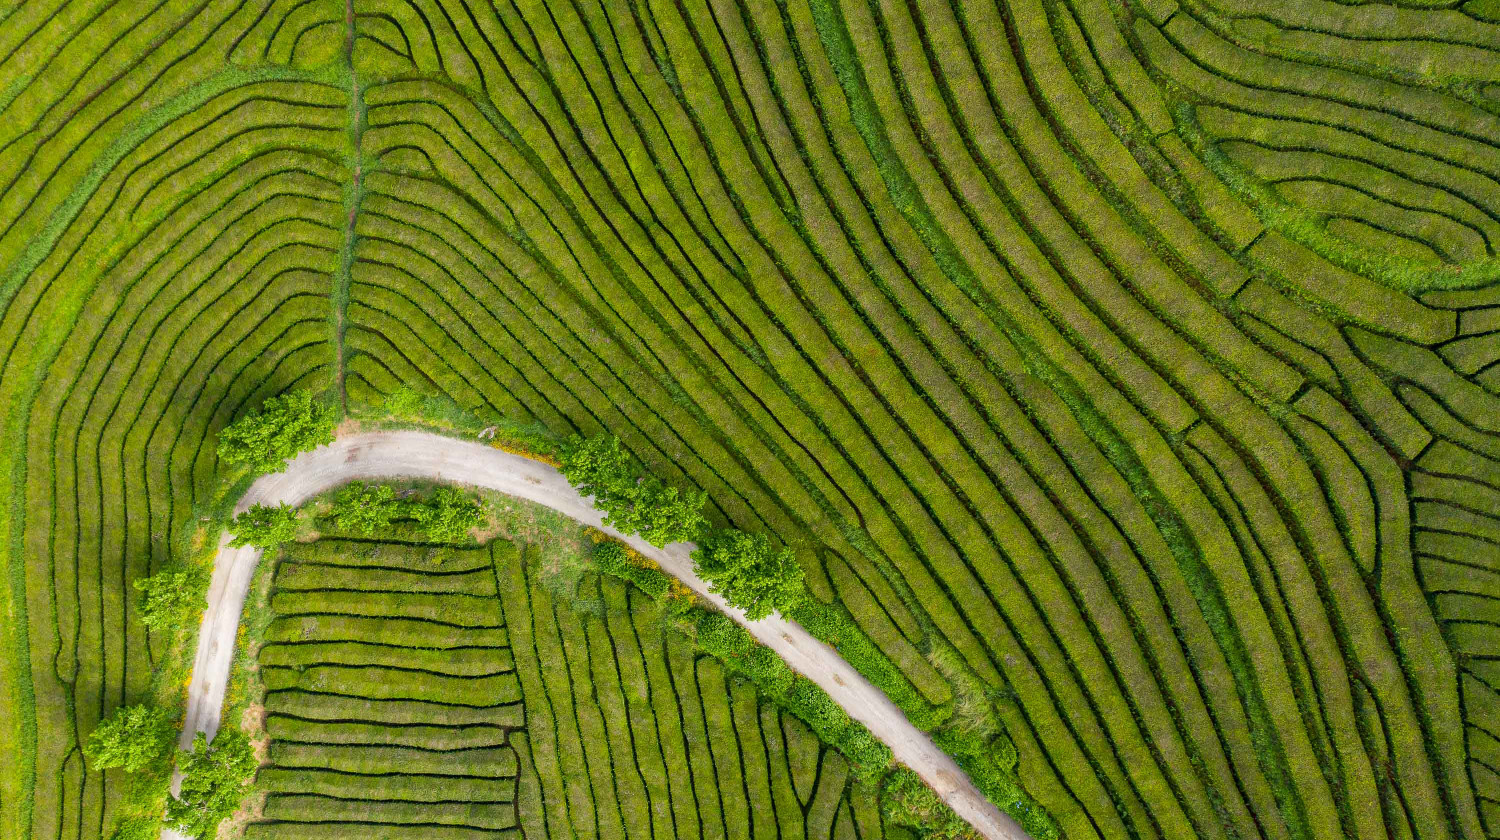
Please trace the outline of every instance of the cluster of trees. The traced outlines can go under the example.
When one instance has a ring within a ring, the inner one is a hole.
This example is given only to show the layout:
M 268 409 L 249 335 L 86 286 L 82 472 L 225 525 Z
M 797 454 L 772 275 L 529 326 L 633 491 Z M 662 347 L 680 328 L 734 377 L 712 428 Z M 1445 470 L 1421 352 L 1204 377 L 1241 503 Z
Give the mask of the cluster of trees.
M 433 541 L 450 542 L 461 540 L 484 521 L 483 508 L 471 494 L 454 487 L 439 488 L 424 496 L 416 495 L 399 496 L 392 486 L 384 484 L 370 485 L 354 481 L 335 494 L 331 516 L 339 529 L 370 535 L 390 527 L 394 522 L 405 520 L 415 522 L 424 535 Z
M 169 799 L 163 821 L 166 825 L 190 837 L 212 836 L 220 822 L 234 813 L 246 792 L 246 786 L 259 765 L 246 735 L 233 728 L 224 728 L 211 744 L 203 733 L 197 733 L 191 753 L 172 749 L 176 733 L 172 714 L 163 709 L 142 704 L 119 707 L 95 728 L 82 749 L 93 770 L 119 769 L 128 773 L 153 776 L 163 785 L 170 779 L 170 757 L 176 752 L 177 768 L 184 774 L 179 796 Z M 157 836 L 160 826 L 132 826 L 131 836 Z
M 681 490 L 653 476 L 641 475 L 615 436 L 603 435 L 585 438 L 575 435 L 561 447 L 561 472 L 578 490 L 592 496 L 596 507 L 605 512 L 604 522 L 623 533 L 638 535 L 654 545 L 703 539 L 693 556 L 698 573 L 710 584 L 710 589 L 757 621 L 775 612 L 788 613 L 806 599 L 802 571 L 788 547 L 775 548 L 765 534 L 753 534 L 735 529 L 710 530 L 703 509 L 707 495 L 701 490 Z

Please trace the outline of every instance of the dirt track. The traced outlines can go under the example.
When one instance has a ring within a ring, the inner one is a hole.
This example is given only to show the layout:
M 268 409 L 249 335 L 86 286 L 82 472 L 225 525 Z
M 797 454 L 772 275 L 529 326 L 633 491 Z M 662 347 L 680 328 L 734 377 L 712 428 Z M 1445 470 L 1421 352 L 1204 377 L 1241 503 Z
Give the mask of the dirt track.
M 294 459 L 284 472 L 260 477 L 240 499 L 236 513 L 256 504 L 299 504 L 317 494 L 351 480 L 405 477 L 451 482 L 496 491 L 545 505 L 582 523 L 615 533 L 601 524 L 601 514 L 551 466 L 484 445 L 417 431 L 391 431 L 351 435 Z M 880 691 L 830 648 L 796 624 L 776 616 L 755 623 L 708 591 L 707 586 L 693 571 L 691 543 L 674 543 L 661 550 L 635 537 L 625 541 L 725 611 L 785 659 L 790 666 L 822 686 L 849 714 L 891 747 L 896 759 L 921 775 L 951 807 L 990 840 L 1029 840 L 1018 824 L 983 797 L 951 758 L 942 752 Z M 222 537 L 200 631 L 181 745 L 189 748 L 195 732 L 215 733 L 218 727 L 243 604 L 261 551 L 250 548 L 229 548 L 227 534 Z M 174 832 L 164 831 L 165 840 L 178 838 Z

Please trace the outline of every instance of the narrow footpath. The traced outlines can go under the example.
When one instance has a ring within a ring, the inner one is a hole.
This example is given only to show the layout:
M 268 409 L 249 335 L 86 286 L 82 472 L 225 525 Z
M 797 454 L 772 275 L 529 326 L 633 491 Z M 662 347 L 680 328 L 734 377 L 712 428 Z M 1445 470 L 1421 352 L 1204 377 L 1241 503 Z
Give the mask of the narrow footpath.
M 799 672 L 818 684 L 851 715 L 891 748 L 896 760 L 918 773 L 950 807 L 989 840 L 1030 840 L 1019 825 L 985 798 L 957 764 L 906 718 L 902 711 L 828 645 L 822 643 L 797 624 L 778 616 L 749 622 L 741 611 L 729 606 L 695 574 L 690 554 L 696 546 L 679 541 L 661 549 L 602 525 L 602 514 L 552 466 L 478 443 L 417 431 L 382 431 L 347 436 L 293 459 L 283 472 L 260 477 L 238 502 L 236 514 L 256 504 L 297 506 L 320 493 L 353 480 L 414 478 L 472 486 L 536 502 L 621 539 L 733 618 Z M 231 548 L 227 532 L 221 538 L 198 640 L 181 746 L 189 749 L 196 732 L 213 735 L 218 729 L 243 606 L 261 551 L 251 547 Z M 167 829 L 163 840 L 177 840 L 181 836 Z

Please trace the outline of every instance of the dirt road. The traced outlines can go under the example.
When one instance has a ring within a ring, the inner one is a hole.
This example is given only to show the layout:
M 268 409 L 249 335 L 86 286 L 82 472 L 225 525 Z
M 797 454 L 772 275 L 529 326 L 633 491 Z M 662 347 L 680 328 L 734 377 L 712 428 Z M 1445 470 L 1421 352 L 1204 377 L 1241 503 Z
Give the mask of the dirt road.
M 551 466 L 480 444 L 417 431 L 386 431 L 347 436 L 293 460 L 285 471 L 259 478 L 238 502 L 236 513 L 256 504 L 299 504 L 317 494 L 352 480 L 406 477 L 456 483 L 499 492 L 544 505 L 583 523 L 616 534 L 601 523 L 602 515 Z M 985 799 L 953 760 L 936 747 L 927 735 L 910 723 L 899 708 L 833 650 L 798 625 L 776 616 L 755 623 L 708 591 L 707 584 L 694 574 L 690 543 L 674 543 L 659 549 L 635 537 L 624 540 L 741 623 L 760 641 L 779 653 L 793 669 L 815 681 L 855 719 L 891 748 L 897 760 L 914 770 L 988 840 L 1029 840 L 1018 824 Z M 261 551 L 250 548 L 230 548 L 227 534 L 221 538 L 200 633 L 181 745 L 188 748 L 196 731 L 212 734 L 218 729 L 243 603 Z M 163 832 L 164 840 L 176 840 L 176 833 Z

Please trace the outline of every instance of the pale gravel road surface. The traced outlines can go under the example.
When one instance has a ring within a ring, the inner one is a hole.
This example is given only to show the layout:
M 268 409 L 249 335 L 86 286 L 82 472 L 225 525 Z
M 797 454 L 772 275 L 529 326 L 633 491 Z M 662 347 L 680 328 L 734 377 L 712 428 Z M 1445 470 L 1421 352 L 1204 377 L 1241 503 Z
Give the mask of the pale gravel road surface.
M 693 570 L 691 543 L 674 543 L 659 549 L 636 537 L 624 537 L 601 523 L 602 515 L 551 466 L 478 443 L 417 431 L 386 431 L 350 435 L 294 459 L 283 472 L 267 475 L 255 481 L 236 506 L 236 514 L 256 504 L 299 504 L 320 493 L 353 480 L 404 477 L 455 483 L 495 491 L 541 504 L 620 538 L 746 627 L 757 639 L 777 652 L 795 670 L 817 683 L 852 716 L 890 747 L 897 760 L 917 772 L 960 815 L 989 840 L 1030 840 L 1017 823 L 984 798 L 955 762 L 907 719 L 900 709 L 833 650 L 793 622 L 777 616 L 754 622 L 713 594 Z M 221 539 L 200 632 L 180 746 L 190 748 L 195 732 L 215 733 L 218 728 L 243 605 L 261 552 L 252 548 L 230 548 L 227 533 Z M 179 840 L 175 832 L 163 831 L 163 840 Z

